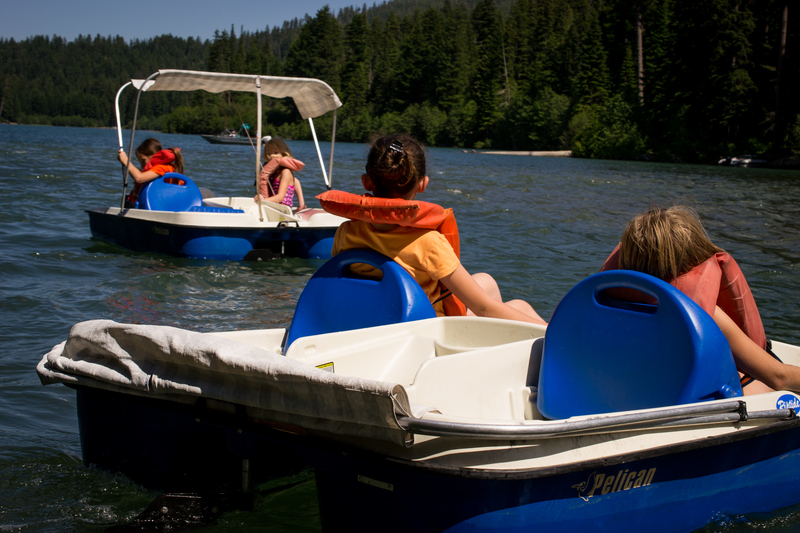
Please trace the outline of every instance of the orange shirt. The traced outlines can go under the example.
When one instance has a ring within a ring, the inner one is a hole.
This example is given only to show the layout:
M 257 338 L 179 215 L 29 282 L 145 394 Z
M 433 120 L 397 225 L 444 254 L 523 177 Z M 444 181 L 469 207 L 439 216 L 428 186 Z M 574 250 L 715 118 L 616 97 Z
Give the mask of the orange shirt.
M 442 278 L 452 274 L 460 264 L 459 260 L 452 247 L 444 236 L 435 230 L 398 226 L 390 231 L 382 232 L 376 230 L 367 222 L 351 220 L 343 223 L 337 231 L 334 240 L 332 255 L 351 249 L 362 248 L 371 249 L 392 259 L 408 271 L 421 286 L 432 303 L 438 316 L 445 316 L 442 302 L 438 301 L 442 295 L 442 286 L 437 282 Z M 354 265 L 351 269 L 354 273 L 368 277 L 378 277 L 377 270 L 366 265 Z

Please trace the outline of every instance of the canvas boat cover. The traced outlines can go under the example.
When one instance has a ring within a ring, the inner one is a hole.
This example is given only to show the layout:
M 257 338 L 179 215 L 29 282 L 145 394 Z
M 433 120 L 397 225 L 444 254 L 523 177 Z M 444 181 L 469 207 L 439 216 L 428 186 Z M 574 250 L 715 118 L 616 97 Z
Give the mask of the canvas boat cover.
M 156 77 L 147 81 L 145 91 L 186 91 L 203 90 L 214 93 L 233 91 L 257 93 L 259 82 L 261 87 L 261 94 L 274 98 L 291 97 L 303 119 L 315 118 L 343 106 L 338 97 L 329 84 L 317 79 L 267 76 L 180 70 L 159 70 Z M 145 80 L 132 80 L 132 84 L 137 88 L 141 87 Z
M 409 446 L 413 439 L 397 422 L 397 418 L 412 415 L 407 393 L 401 385 L 337 375 L 263 349 L 211 334 L 192 332 L 172 327 L 122 324 L 107 320 L 93 320 L 74 325 L 67 340 L 55 346 L 37 365 L 37 372 L 43 384 L 61 383 L 97 388 L 158 399 L 185 402 L 204 397 L 246 406 L 249 417 L 300 426 L 312 430 L 347 436 L 376 439 Z

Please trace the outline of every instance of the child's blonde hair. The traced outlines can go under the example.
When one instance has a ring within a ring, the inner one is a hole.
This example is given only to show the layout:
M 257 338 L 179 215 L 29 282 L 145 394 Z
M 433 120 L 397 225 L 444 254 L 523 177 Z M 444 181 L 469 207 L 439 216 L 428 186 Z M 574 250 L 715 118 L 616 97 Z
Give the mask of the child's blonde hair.
M 283 157 L 294 157 L 291 151 L 286 143 L 283 139 L 275 137 L 269 140 L 264 146 L 263 153 L 266 160 L 270 152 L 270 149 L 274 148 L 278 150 Z
M 400 134 L 379 137 L 372 144 L 366 163 L 366 172 L 375 187 L 374 194 L 379 197 L 392 198 L 402 197 L 414 189 L 422 178 L 427 175 L 425 150 L 419 142 L 407 135 Z
M 635 217 L 627 224 L 620 241 L 619 260 L 619 268 L 643 272 L 667 281 L 674 279 L 680 275 L 689 271 L 715 254 L 724 251 L 711 242 L 696 212 L 688 207 L 679 205 L 668 208 L 654 207 Z

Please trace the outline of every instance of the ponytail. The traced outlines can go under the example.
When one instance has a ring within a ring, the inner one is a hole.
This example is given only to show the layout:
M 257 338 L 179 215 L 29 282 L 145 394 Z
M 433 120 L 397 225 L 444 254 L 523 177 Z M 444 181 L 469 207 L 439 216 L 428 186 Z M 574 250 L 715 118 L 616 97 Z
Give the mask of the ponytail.
M 407 135 L 382 136 L 374 141 L 369 153 L 366 166 L 366 171 L 375 186 L 375 194 L 379 197 L 391 198 L 402 197 L 414 189 L 422 178 L 427 175 L 426 164 L 426 157 L 424 149 L 416 140 Z
M 175 169 L 175 172 L 182 174 L 184 173 L 184 165 L 182 156 L 181 152 L 179 148 L 175 147 L 176 148 L 170 148 L 168 149 L 174 153 L 175 159 L 172 164 Z

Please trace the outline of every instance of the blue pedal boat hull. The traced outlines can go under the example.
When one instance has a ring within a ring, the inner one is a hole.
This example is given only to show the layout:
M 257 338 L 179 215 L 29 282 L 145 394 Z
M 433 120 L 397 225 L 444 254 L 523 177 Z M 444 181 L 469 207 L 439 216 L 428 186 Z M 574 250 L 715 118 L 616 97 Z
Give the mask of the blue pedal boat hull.
M 87 210 L 92 236 L 135 251 L 154 252 L 199 259 L 238 260 L 279 257 L 320 258 L 324 259 L 330 257 L 336 227 L 299 227 L 292 225 L 259 228 L 191 226 L 124 216 L 108 213 L 106 209 Z
M 76 386 L 77 411 L 84 465 L 120 473 L 149 488 L 171 492 L 210 493 L 228 490 L 244 490 L 243 485 L 251 486 L 275 478 L 295 474 L 305 468 L 305 463 L 291 446 L 270 436 L 274 430 L 265 425 L 255 428 L 241 412 L 225 412 L 203 400 L 192 403 L 166 401 L 88 387 Z
M 171 491 L 211 491 L 240 486 L 245 459 L 249 484 L 313 468 L 323 531 L 408 531 L 409 520 L 400 520 L 391 510 L 412 509 L 414 530 L 426 532 L 496 531 L 511 532 L 613 531 L 660 532 L 692 531 L 725 516 L 771 512 L 800 502 L 800 419 L 783 420 L 742 431 L 586 461 L 539 468 L 510 470 L 475 468 L 409 460 L 394 455 L 384 454 L 314 435 L 295 434 L 291 429 L 253 421 L 237 411 L 223 412 L 202 401 L 188 404 L 140 397 L 88 387 L 76 387 L 83 462 L 123 474 L 148 487 Z
M 315 471 L 322 524 L 325 531 L 406 531 L 411 524 L 418 531 L 482 531 L 525 532 L 601 531 L 670 532 L 695 530 L 724 515 L 771 512 L 800 502 L 800 420 L 794 419 L 727 435 L 579 463 L 529 470 L 492 470 L 428 465 L 350 448 L 325 445 L 306 449 L 306 459 Z M 400 519 L 392 510 L 413 510 L 413 519 Z

